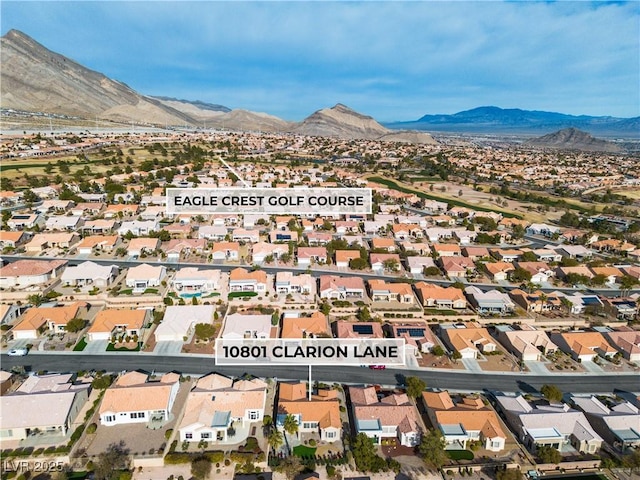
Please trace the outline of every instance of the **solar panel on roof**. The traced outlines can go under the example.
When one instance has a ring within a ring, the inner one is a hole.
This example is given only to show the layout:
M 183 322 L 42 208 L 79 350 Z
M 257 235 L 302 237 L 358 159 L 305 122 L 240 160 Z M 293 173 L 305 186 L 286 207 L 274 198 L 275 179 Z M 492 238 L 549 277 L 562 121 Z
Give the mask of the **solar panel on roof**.
M 353 331 L 361 335 L 372 335 L 373 333 L 373 329 L 372 325 L 360 325 L 356 324 L 354 325 L 353 326 Z
M 599 304 L 601 303 L 597 297 L 589 296 L 590 297 L 585 296 L 581 298 L 584 305 L 594 305 Z
M 424 328 L 406 328 L 402 327 L 404 328 L 398 328 L 397 331 L 398 335 L 401 335 L 405 333 L 408 333 L 410 337 L 423 337 L 424 335 Z

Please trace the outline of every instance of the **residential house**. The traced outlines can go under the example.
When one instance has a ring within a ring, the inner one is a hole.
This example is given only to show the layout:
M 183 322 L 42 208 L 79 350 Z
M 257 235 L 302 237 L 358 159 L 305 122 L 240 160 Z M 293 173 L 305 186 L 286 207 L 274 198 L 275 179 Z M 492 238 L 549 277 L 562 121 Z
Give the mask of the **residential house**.
M 128 269 L 125 279 L 125 283 L 128 288 L 132 288 L 136 292 L 143 292 L 148 288 L 159 287 L 167 275 L 165 266 L 155 266 L 144 263 Z
M 14 249 L 23 243 L 25 243 L 30 237 L 29 233 L 22 231 L 6 231 L 2 230 L 0 233 L 0 249 L 9 248 Z
M 441 325 L 440 330 L 441 336 L 450 350 L 459 352 L 463 358 L 469 358 L 474 359 L 478 358 L 480 353 L 490 353 L 496 351 L 498 344 L 489 333 L 487 329 L 478 326 L 472 323 L 456 324 Z
M 576 361 L 592 361 L 597 356 L 610 357 L 616 354 L 616 349 L 610 345 L 605 338 L 600 332 L 574 331 L 570 332 L 552 333 L 550 337 L 553 342 L 557 345 L 559 349 L 568 354 Z
M 519 289 L 515 289 L 508 293 L 513 300 L 513 301 L 528 312 L 541 313 L 560 310 L 562 306 L 562 302 L 560 297 L 551 293 L 547 294 L 539 290 L 530 293 Z
M 365 298 L 365 287 L 363 279 L 359 277 L 342 277 L 331 275 L 321 275 L 319 282 L 320 299 L 341 300 L 356 300 Z
M 171 239 L 165 246 L 164 244 L 162 249 L 166 254 L 168 260 L 179 260 L 182 255 L 187 256 L 191 254 L 202 254 L 207 247 L 207 243 L 205 239 Z
M 359 338 L 365 339 L 374 338 L 384 338 L 384 334 L 380 322 L 353 322 L 338 320 L 332 324 L 336 337 L 348 339 Z
M 486 247 L 472 246 L 466 246 L 462 248 L 462 252 L 464 256 L 469 258 L 473 260 L 474 262 L 481 259 L 490 257 L 489 251 Z
M 326 315 L 319 311 L 315 311 L 308 316 L 294 316 L 286 314 L 282 321 L 281 338 L 312 338 L 316 337 L 329 338 L 331 337 L 329 326 Z
M 422 353 L 428 353 L 438 344 L 436 339 L 426 323 L 422 322 L 403 322 L 400 324 L 391 324 L 386 326 L 390 334 L 394 338 L 405 338 L 405 348 L 408 355 L 418 356 Z
M 476 310 L 480 315 L 493 314 L 505 315 L 515 311 L 515 305 L 509 297 L 509 295 L 496 290 L 490 290 L 485 292 L 474 286 L 467 286 L 464 291 L 466 297 L 469 302 Z
M 219 292 L 221 288 L 221 271 L 214 269 L 199 269 L 195 267 L 184 267 L 177 271 L 175 275 L 171 281 L 171 285 L 178 294 L 183 297 L 202 296 L 207 296 L 215 292 Z
M 325 247 L 298 247 L 297 254 L 298 265 L 304 267 L 308 266 L 312 264 L 327 264 L 327 251 Z
M 69 249 L 81 239 L 76 233 L 41 233 L 35 235 L 25 246 L 25 251 L 32 253 L 40 253 L 49 248 Z
M 229 339 L 233 340 L 242 339 L 260 339 L 275 338 L 275 330 L 272 336 L 272 319 L 271 315 L 248 315 L 235 313 L 226 316 L 222 333 L 220 337 L 224 339 Z
M 446 244 L 434 243 L 432 246 L 432 250 L 437 257 L 462 257 L 462 251 L 460 246 L 456 244 Z
M 599 310 L 604 309 L 604 305 L 598 296 L 594 294 L 584 294 L 576 292 L 571 295 L 567 295 L 561 292 L 552 292 L 561 298 L 561 302 L 569 309 L 570 313 L 578 315 L 585 313 L 588 309 L 593 310 Z
M 556 250 L 547 248 L 543 248 L 541 249 L 536 249 L 531 251 L 536 255 L 536 258 L 541 262 L 560 262 L 563 255 Z
M 383 280 L 371 279 L 368 283 L 372 302 L 396 302 L 407 305 L 415 304 L 415 298 L 410 284 L 406 283 L 389 283 Z
M 442 269 L 449 278 L 464 278 L 468 275 L 473 274 L 476 268 L 473 260 L 467 257 L 444 257 L 439 259 Z
M 640 447 L 640 411 L 636 406 L 627 401 L 619 401 L 608 398 L 601 400 L 597 396 L 581 397 L 571 395 L 571 403 L 584 413 L 590 424 L 599 435 L 619 452 L 624 454 L 633 451 L 632 449 Z
M 628 327 L 624 327 L 616 330 L 607 329 L 603 334 L 610 344 L 627 360 L 633 362 L 640 363 L 640 332 L 633 330 Z
M 228 242 L 224 241 L 214 243 L 212 249 L 212 259 L 214 260 L 234 262 L 239 260 L 239 252 L 240 246 L 239 242 Z
M 372 269 L 377 273 L 382 273 L 385 271 L 399 271 L 401 268 L 401 262 L 399 254 L 386 254 L 370 253 L 369 258 Z
M 332 233 L 322 232 L 310 232 L 305 234 L 307 241 L 310 246 L 323 245 L 327 244 L 334 239 Z
M 114 336 L 118 338 L 125 337 L 140 338 L 145 325 L 149 320 L 149 310 L 134 310 L 106 309 L 99 312 L 96 316 L 87 333 L 87 337 L 88 341 L 112 340 Z
M 44 284 L 54 278 L 59 277 L 62 271 L 67 264 L 67 260 L 53 260 L 49 261 L 41 260 L 24 259 L 16 261 L 0 267 L 0 288 L 25 287 Z
M 525 230 L 526 234 L 531 235 L 539 235 L 547 237 L 551 237 L 556 234 L 561 234 L 561 229 L 557 227 L 543 223 L 535 223 L 528 226 Z
M 579 261 L 583 261 L 591 259 L 593 256 L 593 250 L 589 249 L 582 245 L 562 245 L 556 249 L 562 256 L 578 260 Z
M 198 230 L 198 238 L 201 238 L 212 241 L 220 241 L 224 240 L 227 236 L 228 232 L 226 226 L 201 226 Z
M 234 268 L 229 275 L 229 292 L 248 292 L 267 293 L 267 274 L 261 270 L 249 271 L 243 268 Z
M 68 322 L 75 318 L 79 318 L 88 311 L 88 305 L 83 302 L 77 302 L 66 306 L 44 307 L 33 307 L 27 310 L 12 329 L 13 339 L 37 339 L 39 336 L 48 331 L 52 333 L 64 333 Z
M 111 285 L 115 280 L 119 272 L 119 268 L 115 265 L 100 265 L 91 261 L 86 261 L 75 266 L 71 266 L 65 269 L 60 277 L 62 285 L 84 288 L 90 287 L 95 288 L 105 288 Z
M 120 225 L 114 220 L 97 219 L 97 220 L 86 221 L 84 225 L 79 229 L 83 232 L 88 232 L 92 234 L 105 234 L 113 232 L 116 230 L 116 226 Z
M 84 221 L 84 217 L 80 216 L 73 216 L 60 215 L 49 217 L 45 222 L 45 230 L 54 231 L 76 231 L 83 225 Z
M 288 254 L 289 249 L 287 245 L 283 244 L 273 244 L 264 242 L 260 242 L 252 245 L 252 258 L 254 264 L 261 264 L 266 261 L 267 257 L 271 257 L 276 260 L 286 254 Z
M 540 405 L 532 406 L 520 395 L 516 396 L 496 395 L 497 408 L 502 412 L 511 429 L 516 433 L 518 440 L 534 453 L 540 446 L 545 446 L 560 450 L 567 445 L 582 453 L 595 454 L 600 449 L 603 440 L 591 426 L 583 413 L 572 409 L 567 404 L 553 405 Z
M 176 373 L 163 374 L 159 381 L 151 381 L 146 374 L 134 371 L 123 374 L 105 391 L 99 409 L 99 416 L 101 424 L 105 426 L 111 426 L 137 423 L 162 424 L 170 419 L 171 412 L 180 387 L 180 375 Z
M 154 332 L 156 342 L 167 341 L 182 342 L 194 333 L 196 324 L 205 324 L 212 325 L 216 307 L 213 305 L 183 305 L 181 306 L 168 306 L 165 311 L 162 321 L 157 327 Z
M 421 436 L 424 430 L 416 408 L 409 400 L 406 394 L 390 394 L 379 399 L 375 387 L 349 387 L 349 393 L 352 406 L 356 434 L 364 433 L 378 445 L 385 439 L 397 439 L 401 446 L 413 447 L 419 444 Z
M 411 256 L 407 258 L 407 264 L 409 271 L 413 274 L 424 274 L 424 271 L 429 268 L 434 267 L 438 268 L 435 263 L 432 257 L 424 256 Z
M 609 285 L 614 285 L 618 280 L 624 276 L 624 273 L 619 269 L 615 267 L 611 266 L 606 267 L 589 267 L 594 276 L 602 275 L 606 278 L 605 283 Z
M 7 222 L 7 226 L 12 230 L 17 230 L 32 229 L 36 227 L 43 228 L 45 225 L 45 219 L 43 215 L 37 214 L 32 214 L 18 213 L 14 212 Z
M 298 242 L 298 232 L 289 230 L 274 230 L 269 233 L 269 238 L 271 243 L 284 242 Z
M 523 361 L 541 361 L 544 355 L 551 354 L 557 350 L 557 346 L 553 343 L 545 332 L 528 325 L 524 324 L 516 326 L 519 328 L 513 328 L 507 325 L 499 325 L 495 327 L 498 339 L 507 349 L 511 353 Z
M 317 433 L 321 441 L 332 443 L 340 440 L 342 436 L 342 424 L 340 416 L 340 405 L 336 390 L 320 389 L 311 398 L 307 398 L 305 383 L 279 383 L 276 423 L 277 428 L 283 429 L 285 420 L 288 415 L 293 415 L 298 425 L 298 434 Z
M 467 305 L 466 299 L 463 293 L 460 289 L 452 287 L 442 287 L 438 285 L 421 282 L 415 284 L 418 297 L 425 308 L 448 309 L 466 309 Z
M 447 391 L 442 392 L 422 392 L 422 400 L 432 425 L 440 430 L 448 448 L 463 450 L 467 449 L 469 441 L 479 441 L 484 449 L 494 452 L 498 452 L 504 450 L 507 437 L 501 425 L 500 420 L 497 415 L 491 408 L 486 406 L 480 398 L 465 396 L 455 403 Z
M 149 235 L 150 232 L 155 231 L 159 231 L 160 226 L 158 222 L 153 220 L 145 221 L 140 221 L 137 220 L 133 221 L 127 221 L 123 222 L 117 230 L 117 233 L 122 236 L 127 235 L 129 231 L 135 236 Z
M 276 273 L 275 285 L 276 293 L 285 295 L 292 294 L 298 294 L 315 298 L 316 290 L 316 282 L 315 278 L 308 274 L 302 274 L 296 275 L 289 271 L 280 271 Z
M 548 264 L 544 262 L 514 262 L 515 266 L 530 273 L 531 277 L 530 281 L 535 284 L 539 284 L 546 283 L 555 275 L 554 270 L 550 268 Z
M 80 255 L 89 255 L 93 253 L 105 252 L 110 253 L 114 252 L 121 242 L 120 236 L 114 235 L 106 236 L 100 235 L 91 235 L 83 238 L 76 246 L 77 250 Z
M 22 441 L 34 437 L 37 442 L 39 435 L 46 434 L 54 441 L 64 442 L 67 434 L 71 431 L 78 416 L 88 399 L 89 389 L 88 385 L 75 386 L 70 384 L 66 386 L 54 382 L 51 389 L 36 389 L 32 392 L 16 392 L 0 396 L 0 437 L 4 441 Z
M 491 255 L 498 260 L 503 262 L 512 263 L 516 261 L 524 252 L 518 249 L 493 249 L 489 251 Z
M 127 248 L 127 254 L 132 257 L 136 258 L 141 256 L 144 252 L 145 255 L 160 250 L 161 241 L 157 238 L 140 237 L 131 239 Z
M 348 268 L 351 260 L 355 259 L 360 258 L 360 250 L 335 250 L 335 265 L 339 268 Z
M 242 431 L 248 431 L 251 424 L 258 422 L 261 426 L 266 405 L 267 384 L 258 378 L 240 378 L 235 380 L 215 373 L 200 377 L 186 399 L 185 413 L 178 427 L 180 441 L 185 442 L 215 441 L 232 442 L 237 436 L 236 443 L 245 440 L 240 436 Z
M 487 262 L 483 265 L 485 270 L 491 279 L 496 282 L 503 281 L 507 281 L 509 273 L 515 270 L 514 264 L 507 262 Z
M 382 250 L 389 253 L 393 253 L 397 251 L 397 246 L 395 240 L 391 238 L 383 237 L 374 237 L 371 241 L 371 248 L 375 250 Z

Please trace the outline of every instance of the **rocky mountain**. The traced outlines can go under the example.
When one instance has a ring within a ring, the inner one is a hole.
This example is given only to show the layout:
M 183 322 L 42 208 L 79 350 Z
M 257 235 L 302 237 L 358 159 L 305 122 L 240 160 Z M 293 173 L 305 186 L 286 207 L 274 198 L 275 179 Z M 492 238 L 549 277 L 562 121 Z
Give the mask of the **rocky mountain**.
M 179 111 L 203 123 L 208 123 L 207 121 L 218 117 L 232 110 L 227 107 L 222 105 L 208 103 L 201 101 L 192 101 L 162 96 L 153 96 L 153 98 L 161 102 L 162 104 Z
M 437 143 L 430 135 L 423 132 L 416 132 L 394 131 L 383 126 L 372 117 L 361 114 L 342 104 L 338 104 L 333 107 L 316 111 L 293 128 L 293 132 L 306 135 L 336 137 L 350 139 L 378 139 L 388 141 L 394 141 L 420 143 Z
M 616 153 L 622 150 L 619 146 L 612 142 L 596 138 L 586 132 L 573 128 L 567 128 L 527 141 L 526 144 L 538 147 L 571 150 L 577 150 L 592 151 Z
M 640 136 L 640 131 L 637 127 L 640 117 L 626 119 L 607 116 L 570 115 L 556 112 L 536 111 L 517 109 L 504 109 L 494 106 L 483 106 L 473 109 L 459 112 L 454 114 L 426 115 L 417 120 L 408 122 L 398 122 L 386 125 L 392 128 L 410 128 L 419 130 L 482 133 L 538 133 L 572 127 L 581 129 L 593 133 L 628 136 Z
M 97 118 L 128 122 L 184 124 L 194 122 L 191 117 L 180 111 L 163 104 L 159 100 L 141 95 L 122 82 L 115 81 L 98 72 L 89 69 L 64 56 L 51 51 L 28 36 L 16 30 L 10 30 L 0 41 L 0 62 L 2 66 L 0 92 L 0 102 L 3 108 L 37 112 L 43 112 L 88 118 Z
M 240 109 L 235 109 L 211 119 L 207 124 L 215 128 L 230 130 L 273 132 L 289 132 L 295 124 L 265 113 L 253 112 Z

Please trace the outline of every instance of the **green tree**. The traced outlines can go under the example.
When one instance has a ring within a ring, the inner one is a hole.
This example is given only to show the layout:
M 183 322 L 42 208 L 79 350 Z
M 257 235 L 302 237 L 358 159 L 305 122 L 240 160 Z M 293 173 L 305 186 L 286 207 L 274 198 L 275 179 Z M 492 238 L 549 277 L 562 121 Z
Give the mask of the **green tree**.
M 537 258 L 536 254 L 532 251 L 525 251 L 520 257 L 520 261 L 527 262 L 533 262 L 537 261 Z
M 419 446 L 419 453 L 427 465 L 434 468 L 439 469 L 444 465 L 447 460 L 447 456 L 445 452 L 445 448 L 446 442 L 442 434 L 439 429 L 432 429 L 422 436 L 420 445 Z
M 282 432 L 274 428 L 269 432 L 268 439 L 268 444 L 273 450 L 277 450 L 284 442 L 284 438 Z
M 376 449 L 371 439 L 365 433 L 359 433 L 355 438 L 352 444 L 352 450 L 353 456 L 356 466 L 359 471 L 376 473 L 385 469 L 387 465 L 384 459 L 377 454 Z
M 296 419 L 293 415 L 289 414 L 287 414 L 283 422 L 283 428 L 286 434 L 293 435 L 297 433 L 299 429 L 299 425 Z
M 40 305 L 45 302 L 43 301 L 45 300 L 42 294 L 32 294 L 27 297 L 27 302 L 35 307 L 41 306 Z
M 119 478 L 120 471 L 128 469 L 130 464 L 129 451 L 126 447 L 124 441 L 120 441 L 119 443 L 113 443 L 109 445 L 105 451 L 100 453 L 97 460 L 94 464 L 94 478 L 97 480 L 111 480 Z
M 420 378 L 414 376 L 410 376 L 405 379 L 405 382 L 407 395 L 413 398 L 417 398 L 421 396 L 421 393 L 425 390 L 426 386 L 426 382 Z
M 383 266 L 385 270 L 392 272 L 398 271 L 400 266 L 399 262 L 394 258 L 390 258 L 383 261 Z
M 200 323 L 195 325 L 195 335 L 197 339 L 202 340 L 207 340 L 211 338 L 215 335 L 216 331 L 215 327 L 213 325 L 204 323 Z
M 23 191 L 22 201 L 28 206 L 32 205 L 40 200 L 40 198 L 30 189 Z
M 510 273 L 510 277 L 511 281 L 516 282 L 528 282 L 530 281 L 532 277 L 532 273 L 518 266 L 515 270 Z
M 541 387 L 540 391 L 547 400 L 551 402 L 559 402 L 562 400 L 563 394 L 561 390 L 555 385 L 551 384 L 545 384 Z
M 371 319 L 371 315 L 369 310 L 368 307 L 364 306 L 358 310 L 357 317 L 359 321 L 365 322 L 369 322 Z
M 523 475 L 520 469 L 506 469 L 504 470 L 499 470 L 496 474 L 496 480 L 523 480 Z
M 625 468 L 629 468 L 631 474 L 635 473 L 640 471 L 640 449 L 635 448 L 637 449 L 633 449 L 631 453 L 622 457 L 622 464 Z
M 562 460 L 562 456 L 560 452 L 556 449 L 546 445 L 537 447 L 537 455 L 543 463 L 548 463 L 559 464 Z
M 452 354 L 453 361 L 457 363 L 457 360 L 459 360 L 462 358 L 462 354 L 457 350 L 454 350 Z
M 368 267 L 368 263 L 366 259 L 360 258 L 354 258 L 349 261 L 349 267 L 354 270 L 362 270 L 367 268 Z
M 439 276 L 442 274 L 439 268 L 435 266 L 431 266 L 429 267 L 424 267 L 423 270 L 424 275 L 429 276 Z
M 195 478 L 199 480 L 203 480 L 208 478 L 211 472 L 212 468 L 211 462 L 207 457 L 202 456 L 195 459 L 191 462 L 191 475 Z
M 66 326 L 65 330 L 72 333 L 76 333 L 80 331 L 84 328 L 86 324 L 86 320 L 79 318 L 75 317 L 75 318 L 70 319 Z
M 293 455 L 284 458 L 277 466 L 273 467 L 274 471 L 284 474 L 287 480 L 293 480 L 298 474 L 304 470 L 301 460 L 298 456 Z
M 445 352 L 442 346 L 438 345 L 437 345 L 432 348 L 431 353 L 436 356 L 442 356 L 446 353 Z

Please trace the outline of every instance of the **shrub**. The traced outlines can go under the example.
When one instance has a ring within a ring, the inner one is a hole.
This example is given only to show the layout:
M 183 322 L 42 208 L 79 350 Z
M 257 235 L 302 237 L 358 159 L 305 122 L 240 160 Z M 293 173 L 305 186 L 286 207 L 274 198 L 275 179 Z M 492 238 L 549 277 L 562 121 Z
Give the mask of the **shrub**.
M 97 430 L 97 426 L 96 423 L 91 423 L 86 429 L 87 433 L 89 434 L 93 434 Z
M 165 435 L 164 435 L 166 440 L 169 440 L 171 436 L 173 433 L 173 429 L 168 429 L 165 431 Z

